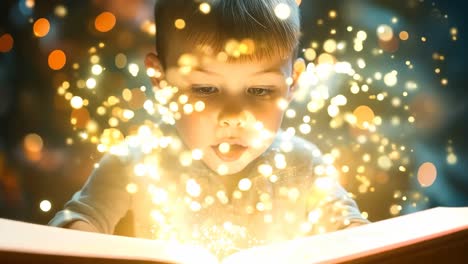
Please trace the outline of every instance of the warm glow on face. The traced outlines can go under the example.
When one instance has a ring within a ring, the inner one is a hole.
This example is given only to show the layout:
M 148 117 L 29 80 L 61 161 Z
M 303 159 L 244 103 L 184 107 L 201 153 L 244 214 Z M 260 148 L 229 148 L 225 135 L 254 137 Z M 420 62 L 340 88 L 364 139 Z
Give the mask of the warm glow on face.
M 96 17 L 95 22 L 95 29 L 101 32 L 107 32 L 111 30 L 112 30 L 116 23 L 116 18 L 113 13 L 108 12 L 104 12 L 102 13 Z
M 48 60 L 48 64 L 51 69 L 55 70 L 59 70 L 63 68 L 66 62 L 66 57 L 65 53 L 61 50 L 57 50 L 59 49 L 52 51 L 49 55 Z

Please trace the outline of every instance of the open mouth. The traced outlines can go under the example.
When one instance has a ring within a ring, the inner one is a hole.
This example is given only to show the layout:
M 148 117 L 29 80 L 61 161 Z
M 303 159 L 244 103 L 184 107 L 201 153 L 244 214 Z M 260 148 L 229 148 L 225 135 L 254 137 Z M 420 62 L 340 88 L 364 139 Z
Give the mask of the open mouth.
M 247 147 L 245 146 L 240 145 L 236 144 L 230 144 L 228 149 L 226 150 L 228 151 L 221 151 L 220 149 L 220 145 L 212 146 L 213 149 L 217 156 L 222 160 L 228 162 L 234 161 L 239 159 L 243 153 L 247 150 Z

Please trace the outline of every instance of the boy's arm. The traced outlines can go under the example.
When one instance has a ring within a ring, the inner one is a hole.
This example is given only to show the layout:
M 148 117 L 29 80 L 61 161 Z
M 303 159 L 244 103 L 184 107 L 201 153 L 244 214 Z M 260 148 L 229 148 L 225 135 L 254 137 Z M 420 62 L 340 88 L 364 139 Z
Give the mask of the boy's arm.
M 117 223 L 125 214 L 130 208 L 130 194 L 125 190 L 128 183 L 128 177 L 126 171 L 126 166 L 118 157 L 110 155 L 106 155 L 100 162 L 98 167 L 91 174 L 83 188 L 73 195 L 72 199 L 65 204 L 64 210 L 58 212 L 48 224 L 53 226 L 64 227 L 86 231 L 105 233 L 112 234 Z
M 99 232 L 94 226 L 84 221 L 80 220 L 76 220 L 76 221 L 70 223 L 63 226 L 65 228 L 73 229 L 82 231 L 91 232 Z
M 316 186 L 312 187 L 313 190 L 311 194 L 314 198 L 310 200 L 309 207 L 310 212 L 314 211 L 318 217 L 316 226 L 319 229 L 315 232 L 324 232 L 322 231 L 330 232 L 338 230 L 357 226 L 370 223 L 369 221 L 362 216 L 357 204 L 348 194 L 346 191 L 336 180 L 330 179 L 330 185 L 324 189 L 320 189 Z

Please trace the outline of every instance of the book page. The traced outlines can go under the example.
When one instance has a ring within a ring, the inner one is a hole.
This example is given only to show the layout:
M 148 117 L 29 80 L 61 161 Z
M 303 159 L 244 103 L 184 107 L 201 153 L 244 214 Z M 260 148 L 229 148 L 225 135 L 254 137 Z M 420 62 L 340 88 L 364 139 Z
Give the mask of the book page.
M 222 264 L 245 263 L 304 263 L 337 262 L 346 261 L 413 244 L 459 231 L 468 229 L 468 207 L 458 208 L 444 208 L 440 207 L 381 221 L 361 226 L 310 237 L 298 239 L 250 249 L 231 255 L 224 260 Z
M 48 255 L 74 256 L 115 259 L 126 259 L 148 261 L 154 261 L 160 263 L 194 263 L 194 261 L 202 263 L 218 263 L 217 259 L 206 250 L 198 247 L 181 245 L 174 242 L 143 239 L 126 237 L 79 231 L 55 227 L 39 225 L 3 219 L 0 219 L 0 251 L 41 254 Z

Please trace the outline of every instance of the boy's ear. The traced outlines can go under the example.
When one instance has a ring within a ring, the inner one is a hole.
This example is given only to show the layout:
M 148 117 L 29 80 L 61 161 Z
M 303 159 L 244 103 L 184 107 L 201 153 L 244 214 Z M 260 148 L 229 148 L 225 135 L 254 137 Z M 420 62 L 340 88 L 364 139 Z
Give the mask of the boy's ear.
M 290 102 L 293 98 L 293 94 L 297 88 L 299 76 L 305 71 L 306 67 L 306 64 L 303 58 L 298 58 L 294 61 L 293 66 L 292 77 L 293 81 L 290 87 L 290 89 L 288 99 Z
M 149 75 L 152 85 L 158 87 L 160 82 L 164 79 L 163 72 L 163 68 L 160 60 L 157 54 L 153 53 L 148 53 L 145 57 L 145 58 L 144 62 L 148 73 L 148 70 L 152 69 L 150 74 Z

